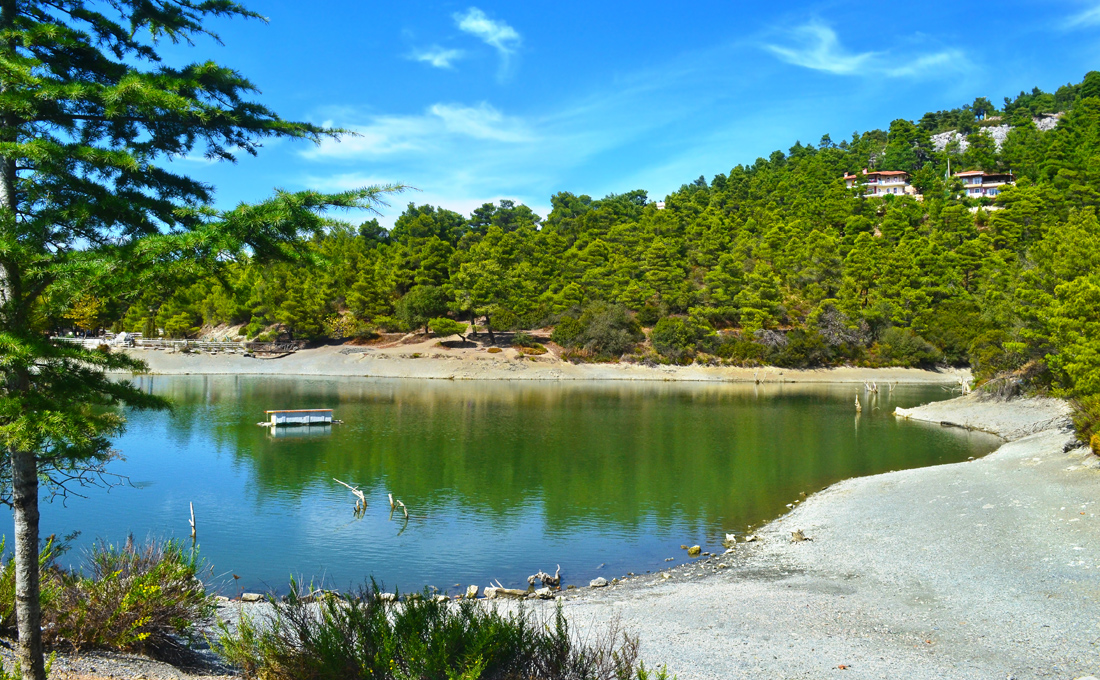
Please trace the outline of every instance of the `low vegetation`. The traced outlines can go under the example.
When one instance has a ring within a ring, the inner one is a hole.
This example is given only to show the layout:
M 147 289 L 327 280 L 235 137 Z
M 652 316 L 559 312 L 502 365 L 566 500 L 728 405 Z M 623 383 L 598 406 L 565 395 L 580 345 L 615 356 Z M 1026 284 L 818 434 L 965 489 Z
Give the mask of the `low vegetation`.
M 667 671 L 648 671 L 638 658 L 638 642 L 613 628 L 592 642 L 581 642 L 571 633 L 560 607 L 551 620 L 543 621 L 523 609 L 507 614 L 476 600 L 438 601 L 426 595 L 395 603 L 384 600 L 374 585 L 353 596 L 327 595 L 317 601 L 292 582 L 289 597 L 271 602 L 275 613 L 260 623 L 244 615 L 234 628 L 223 624 L 220 640 L 221 654 L 242 669 L 245 677 L 269 680 L 507 680 L 668 680 Z
M 120 546 L 98 543 L 88 552 L 82 569 L 72 569 L 60 566 L 59 559 L 66 552 L 63 545 L 51 541 L 41 553 L 40 564 L 44 643 L 50 648 L 75 651 L 95 649 L 145 653 L 158 657 L 171 657 L 189 637 L 197 633 L 196 626 L 213 614 L 213 601 L 198 578 L 201 564 L 194 552 L 175 541 L 135 544 L 132 539 Z M 14 560 L 7 558 L 0 563 L 0 633 L 14 637 L 15 571 Z

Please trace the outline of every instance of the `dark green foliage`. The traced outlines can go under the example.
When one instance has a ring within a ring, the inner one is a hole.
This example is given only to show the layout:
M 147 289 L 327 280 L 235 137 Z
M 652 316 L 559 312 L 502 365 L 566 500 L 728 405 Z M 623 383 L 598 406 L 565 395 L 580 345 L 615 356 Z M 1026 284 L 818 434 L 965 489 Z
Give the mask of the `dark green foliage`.
M 637 322 L 624 306 L 599 302 L 595 302 L 586 306 L 582 311 L 563 314 L 557 325 L 552 339 L 565 347 L 580 350 L 592 358 L 605 359 L 617 357 L 629 351 L 644 337 Z
M 512 346 L 519 347 L 533 348 L 541 346 L 531 334 L 524 331 L 518 331 L 513 336 L 511 342 Z
M 937 348 L 915 333 L 912 329 L 892 327 L 884 332 L 879 340 L 871 349 L 871 354 L 875 363 L 882 366 L 929 367 L 933 365 L 942 358 L 942 354 Z
M 713 333 L 712 329 L 708 326 L 683 317 L 666 317 L 657 322 L 650 334 L 650 340 L 657 351 L 665 357 L 675 362 L 690 361 L 695 355 L 697 348 L 703 340 Z
M 1073 401 L 1074 411 L 1074 422 L 1081 440 L 1089 445 L 1094 454 L 1100 456 L 1100 395 L 1090 395 Z
M 447 311 L 447 301 L 443 290 L 434 285 L 416 286 L 397 302 L 397 317 L 410 329 L 422 327 L 427 333 L 429 320 L 436 318 Z
M 435 318 L 430 321 L 428 325 L 432 333 L 439 337 L 445 337 L 463 334 L 468 328 L 467 324 L 461 323 L 448 318 Z
M 666 671 L 648 672 L 639 661 L 637 641 L 613 629 L 584 643 L 571 634 L 560 606 L 552 620 L 540 621 L 523 609 L 505 615 L 486 603 L 470 600 L 438 602 L 430 596 L 406 598 L 397 605 L 382 600 L 375 586 L 352 596 L 330 595 L 317 604 L 302 597 L 300 588 L 292 582 L 290 595 L 283 601 L 272 601 L 274 614 L 268 622 L 243 617 L 234 633 L 223 624 L 219 643 L 223 656 L 243 669 L 245 677 L 272 680 L 380 680 L 433 679 L 506 680 L 517 678 L 536 680 L 667 680 Z

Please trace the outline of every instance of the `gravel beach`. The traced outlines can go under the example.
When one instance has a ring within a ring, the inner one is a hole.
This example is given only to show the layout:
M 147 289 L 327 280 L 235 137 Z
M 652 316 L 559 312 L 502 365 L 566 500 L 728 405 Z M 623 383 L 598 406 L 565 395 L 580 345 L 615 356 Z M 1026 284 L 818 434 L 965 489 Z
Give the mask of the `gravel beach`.
M 582 627 L 620 616 L 624 627 L 641 637 L 645 659 L 668 665 L 681 679 L 754 678 L 863 678 L 1076 678 L 1100 672 L 1100 535 L 1097 522 L 1100 470 L 1097 459 L 1074 442 L 1064 402 L 1049 399 L 994 402 L 968 397 L 906 411 L 908 418 L 990 431 L 1010 440 L 997 451 L 979 460 L 848 480 L 822 491 L 758 532 L 760 541 L 737 544 L 732 552 L 675 569 L 668 575 L 648 575 L 567 600 L 566 612 Z M 791 542 L 796 528 L 813 540 Z

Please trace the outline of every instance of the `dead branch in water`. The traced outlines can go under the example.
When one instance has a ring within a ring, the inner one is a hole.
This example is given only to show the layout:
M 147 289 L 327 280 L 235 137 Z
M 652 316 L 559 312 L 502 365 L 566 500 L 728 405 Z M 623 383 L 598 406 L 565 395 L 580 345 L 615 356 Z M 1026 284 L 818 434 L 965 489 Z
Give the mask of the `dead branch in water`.
M 357 487 L 354 487 L 340 480 L 333 478 L 333 480 L 349 489 L 357 498 L 355 505 L 354 513 L 358 517 L 365 513 L 367 505 L 364 492 Z

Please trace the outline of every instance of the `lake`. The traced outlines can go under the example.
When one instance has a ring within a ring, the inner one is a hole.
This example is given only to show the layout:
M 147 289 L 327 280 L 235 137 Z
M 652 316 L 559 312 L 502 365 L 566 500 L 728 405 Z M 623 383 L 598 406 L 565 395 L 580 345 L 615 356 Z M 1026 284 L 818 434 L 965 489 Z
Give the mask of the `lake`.
M 855 385 L 471 382 L 282 377 L 160 376 L 137 378 L 143 388 L 170 398 L 177 405 L 171 413 L 130 413 L 128 431 L 116 441 L 126 459 L 111 465 L 131 483 L 42 506 L 42 535 L 82 532 L 66 561 L 74 561 L 93 540 L 124 541 L 126 536 L 189 539 L 188 503 L 194 503 L 200 551 L 212 569 L 210 584 L 224 594 L 268 589 L 285 592 L 290 576 L 343 590 L 374 577 L 388 589 L 418 590 L 428 585 L 455 592 L 457 584 L 500 582 L 507 586 L 526 587 L 526 576 L 561 565 L 564 585 L 664 568 L 688 559 L 682 544 L 720 552 L 724 532 L 741 532 L 782 515 L 790 504 L 843 478 L 959 461 L 989 453 L 1000 444 L 993 436 L 894 419 L 893 409 L 953 396 L 941 386 L 900 386 L 871 396 Z M 274 432 L 258 425 L 267 409 L 333 408 L 344 424 Z M 365 514 L 355 517 L 353 495 L 333 478 L 363 489 L 368 502 Z M 390 512 L 389 493 L 406 504 L 410 517 Z M 856 392 L 864 402 L 862 416 L 854 413 Z

